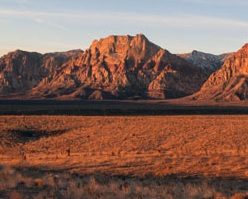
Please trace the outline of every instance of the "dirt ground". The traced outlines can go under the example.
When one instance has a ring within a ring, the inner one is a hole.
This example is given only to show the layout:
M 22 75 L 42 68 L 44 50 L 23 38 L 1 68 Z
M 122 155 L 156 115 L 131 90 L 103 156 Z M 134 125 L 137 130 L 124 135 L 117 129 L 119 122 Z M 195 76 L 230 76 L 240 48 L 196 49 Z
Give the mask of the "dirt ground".
M 69 175 L 76 183 L 79 179 L 87 181 L 87 187 L 93 178 L 96 188 L 84 193 L 85 198 L 137 198 L 232 198 L 245 198 L 248 191 L 248 115 L 203 115 L 179 116 L 0 116 L 0 123 L 0 178 L 2 185 L 0 189 L 0 198 L 11 197 L 13 193 L 25 197 L 25 191 L 20 193 L 20 182 L 24 182 L 26 192 L 31 189 L 32 185 L 39 186 L 34 180 L 40 179 L 43 185 L 50 175 L 60 175 L 61 179 L 66 179 L 65 175 Z M 132 187 L 141 187 L 137 190 L 133 188 L 121 195 L 112 189 L 112 195 L 108 192 L 100 193 L 104 189 L 96 179 L 100 175 L 104 179 L 118 187 L 118 191 Z M 56 198 L 71 198 L 71 192 Z M 163 186 L 162 190 L 168 187 L 168 192 L 161 192 L 158 187 Z M 16 183 L 9 184 L 14 174 Z M 51 183 L 46 182 L 47 186 L 56 187 Z M 144 187 L 150 190 L 145 194 Z M 25 181 L 31 182 L 29 187 Z M 160 192 L 155 194 L 154 189 Z M 125 183 L 129 184 L 124 188 Z

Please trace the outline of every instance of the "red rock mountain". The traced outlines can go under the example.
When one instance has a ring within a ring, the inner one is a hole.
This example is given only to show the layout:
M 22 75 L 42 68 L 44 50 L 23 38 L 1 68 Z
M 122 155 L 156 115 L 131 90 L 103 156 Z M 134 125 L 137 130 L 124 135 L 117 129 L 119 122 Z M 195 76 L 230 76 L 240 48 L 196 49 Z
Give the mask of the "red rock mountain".
M 212 74 L 209 78 L 204 84 L 202 88 L 194 97 L 197 99 L 211 99 L 228 101 L 233 100 L 244 100 L 248 98 L 248 44 L 246 44 L 237 52 L 228 58 L 224 63 L 221 69 Z
M 207 76 L 203 74 L 201 69 L 189 63 L 185 60 L 167 51 L 152 43 L 143 34 L 139 34 L 135 36 L 112 36 L 102 39 L 93 41 L 92 45 L 84 52 L 79 50 L 62 53 L 55 53 L 45 54 L 31 53 L 18 50 L 5 56 L 0 59 L 0 94 L 4 97 L 21 95 L 24 98 L 31 98 L 42 99 L 46 98 L 69 99 L 112 99 L 143 98 L 163 99 L 168 98 L 176 98 L 190 95 L 198 91 L 201 87 Z

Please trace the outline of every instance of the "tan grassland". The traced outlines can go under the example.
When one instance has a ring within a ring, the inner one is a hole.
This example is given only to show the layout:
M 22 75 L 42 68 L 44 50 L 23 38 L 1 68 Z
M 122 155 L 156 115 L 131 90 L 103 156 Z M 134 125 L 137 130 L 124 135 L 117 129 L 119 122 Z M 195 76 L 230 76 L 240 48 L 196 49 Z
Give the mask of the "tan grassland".
M 191 116 L 61 116 L 0 116 L 0 198 L 112 198 L 246 198 L 248 191 L 248 115 L 195 115 Z

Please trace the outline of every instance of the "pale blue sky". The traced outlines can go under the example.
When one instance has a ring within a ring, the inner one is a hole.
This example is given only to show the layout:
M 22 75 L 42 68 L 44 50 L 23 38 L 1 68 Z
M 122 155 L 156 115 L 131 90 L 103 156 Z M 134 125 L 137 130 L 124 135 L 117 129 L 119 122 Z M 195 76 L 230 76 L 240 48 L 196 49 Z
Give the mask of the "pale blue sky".
M 138 33 L 142 33 L 146 35 L 149 40 L 174 53 L 180 53 L 189 52 L 195 49 L 206 52 L 218 54 L 237 50 L 248 42 L 248 0 L 0 0 L 0 55 L 19 49 L 30 51 L 46 52 L 63 51 L 80 48 L 84 50 L 88 48 L 93 40 L 102 38 L 111 35 L 134 35 Z

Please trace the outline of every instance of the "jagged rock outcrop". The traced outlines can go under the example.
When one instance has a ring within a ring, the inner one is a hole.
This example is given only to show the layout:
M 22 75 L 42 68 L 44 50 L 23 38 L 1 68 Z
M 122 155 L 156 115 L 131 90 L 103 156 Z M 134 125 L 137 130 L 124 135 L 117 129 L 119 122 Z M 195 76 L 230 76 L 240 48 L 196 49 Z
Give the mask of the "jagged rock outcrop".
M 167 51 L 152 43 L 143 34 L 139 34 L 135 36 L 112 36 L 102 39 L 93 41 L 92 45 L 85 51 L 76 50 L 64 53 L 57 53 L 41 54 L 18 51 L 20 55 L 16 52 L 10 53 L 0 59 L 0 73 L 2 76 L 0 94 L 8 97 L 9 93 L 25 93 L 25 98 L 32 98 L 41 99 L 45 98 L 68 99 L 122 99 L 143 98 L 162 99 L 183 97 L 194 93 L 200 90 L 201 86 L 208 76 L 204 74 L 202 69 L 191 64 L 182 58 Z
M 244 100 L 248 98 L 248 44 L 246 44 L 237 52 L 228 58 L 224 63 L 221 69 L 212 74 L 209 78 L 204 84 L 202 88 L 198 93 L 194 95 L 194 99 L 211 99 L 228 101 L 235 100 Z

